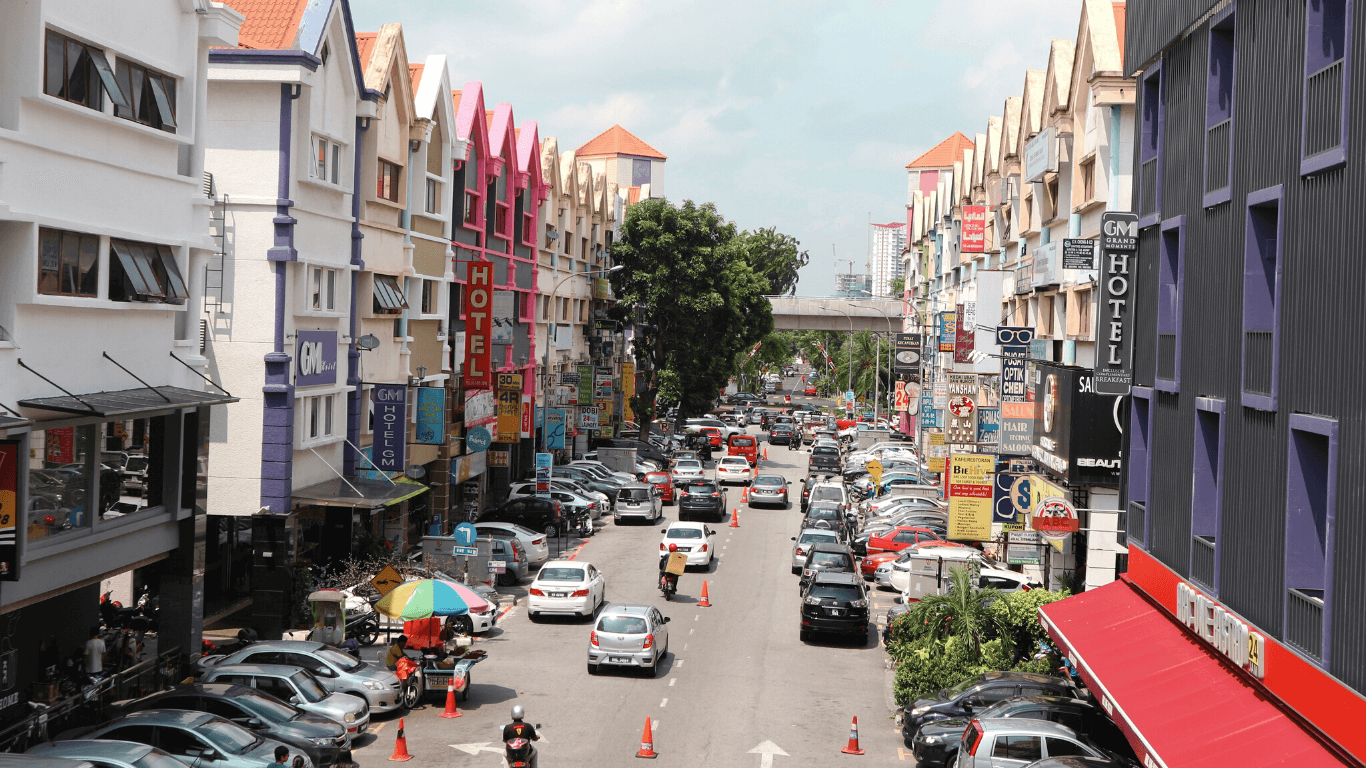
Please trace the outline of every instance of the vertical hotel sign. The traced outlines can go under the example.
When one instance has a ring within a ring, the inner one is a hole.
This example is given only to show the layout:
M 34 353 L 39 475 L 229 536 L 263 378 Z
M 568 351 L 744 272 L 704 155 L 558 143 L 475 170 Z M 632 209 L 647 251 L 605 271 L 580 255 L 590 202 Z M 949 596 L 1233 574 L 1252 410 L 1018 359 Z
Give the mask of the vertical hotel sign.
M 402 384 L 375 384 L 372 391 L 373 409 L 374 414 L 373 461 L 377 469 L 383 471 L 404 471 L 407 429 L 406 395 L 407 387 Z
M 492 262 L 469 262 L 467 266 L 466 315 L 466 343 L 462 382 L 463 389 L 489 389 L 493 385 L 491 373 L 491 325 L 490 321 Z
M 1100 243 L 1101 261 L 1100 272 L 1099 347 L 1094 370 L 1094 393 L 1105 395 L 1129 395 L 1133 379 L 1132 363 L 1134 326 L 1133 315 L 1134 282 L 1137 276 L 1138 215 L 1131 213 L 1107 213 L 1102 214 Z
M 18 442 L 6 441 L 0 443 L 0 581 L 17 581 L 19 576 L 19 562 L 17 548 L 17 529 L 18 521 L 17 498 L 19 447 Z

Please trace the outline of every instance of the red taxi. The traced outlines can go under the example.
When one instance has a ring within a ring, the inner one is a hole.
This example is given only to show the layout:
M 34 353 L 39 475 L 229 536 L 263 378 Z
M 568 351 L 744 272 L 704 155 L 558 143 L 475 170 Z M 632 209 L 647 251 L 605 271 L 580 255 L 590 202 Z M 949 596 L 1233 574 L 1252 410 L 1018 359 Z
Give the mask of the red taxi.
M 749 435 L 731 435 L 728 444 L 728 456 L 742 456 L 746 458 L 751 466 L 756 466 L 758 459 L 758 450 L 756 437 Z
M 675 490 L 672 482 L 670 473 L 661 471 L 657 472 L 650 472 L 645 475 L 644 482 L 651 485 L 655 486 L 660 496 L 662 504 L 666 505 L 671 504 L 675 501 Z
M 803 394 L 807 396 L 817 396 L 817 388 L 813 385 L 808 385 L 803 389 Z

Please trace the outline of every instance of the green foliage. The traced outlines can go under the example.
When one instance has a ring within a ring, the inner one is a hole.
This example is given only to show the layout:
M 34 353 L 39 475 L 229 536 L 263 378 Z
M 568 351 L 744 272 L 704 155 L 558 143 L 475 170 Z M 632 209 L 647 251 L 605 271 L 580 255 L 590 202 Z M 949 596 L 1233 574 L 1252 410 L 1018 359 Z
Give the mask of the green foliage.
M 955 637 L 969 645 L 977 659 L 981 657 L 980 646 L 991 637 L 1010 637 L 1010 632 L 1001 615 L 990 608 L 987 604 L 1000 598 L 1003 593 L 993 588 L 975 588 L 976 567 L 951 567 L 950 586 L 946 594 L 926 595 L 908 611 L 912 621 L 923 627 L 924 635 L 938 639 Z
M 851 384 L 857 396 L 872 397 L 874 393 L 874 373 L 876 361 L 879 380 L 878 388 L 879 397 L 883 397 L 890 387 L 894 388 L 892 376 L 893 345 L 890 339 L 876 337 L 870 331 L 859 331 L 854 334 L 852 360 L 851 364 L 849 349 L 841 344 L 842 352 L 830 351 L 836 367 L 833 377 L 834 384 L 841 389 Z M 848 338 L 846 333 L 843 343 L 848 344 Z M 852 363 L 852 377 L 849 375 Z
M 892 296 L 901 297 L 905 289 L 905 277 L 899 277 L 894 279 L 890 283 L 890 292 Z
M 1069 591 L 1053 592 L 1040 589 L 1020 591 L 1005 594 L 990 606 L 993 613 L 997 614 L 1012 640 L 1016 649 L 1022 654 L 1029 655 L 1041 640 L 1046 642 L 1048 638 L 1038 618 L 1038 611 L 1041 606 L 1064 599 L 1072 595 Z
M 776 227 L 741 233 L 739 237 L 748 263 L 755 272 L 768 282 L 767 295 L 782 295 L 794 293 L 798 280 L 798 271 L 809 262 L 809 253 L 798 250 L 799 241 L 788 235 L 776 232 Z

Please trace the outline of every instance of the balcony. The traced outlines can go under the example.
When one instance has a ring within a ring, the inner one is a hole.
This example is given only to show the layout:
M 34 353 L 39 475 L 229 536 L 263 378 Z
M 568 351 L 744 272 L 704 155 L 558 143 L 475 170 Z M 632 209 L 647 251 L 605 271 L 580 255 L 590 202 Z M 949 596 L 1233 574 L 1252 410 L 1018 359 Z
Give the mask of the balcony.
M 1155 157 L 1142 163 L 1140 167 L 1140 217 L 1147 217 L 1157 214 L 1157 185 L 1158 181 L 1157 172 L 1158 159 Z
M 1242 389 L 1245 393 L 1269 396 L 1272 392 L 1274 349 L 1273 331 L 1245 331 L 1244 338 L 1243 383 Z
M 1207 194 L 1225 189 L 1229 186 L 1230 176 L 1231 119 L 1227 119 L 1208 129 L 1206 140 L 1205 179 L 1205 190 Z
M 1146 544 L 1146 501 L 1129 501 L 1129 517 L 1127 527 L 1128 538 L 1141 544 Z
M 1341 146 L 1344 61 L 1340 59 L 1310 76 L 1306 82 L 1304 152 L 1307 158 Z
M 1156 364 L 1157 378 L 1169 381 L 1175 381 L 1175 376 L 1177 363 L 1176 356 L 1176 335 L 1172 333 L 1158 334 L 1157 360 Z
M 1322 660 L 1323 629 L 1323 612 L 1324 606 L 1321 590 L 1310 590 L 1288 589 L 1285 634 L 1286 642 L 1306 655 L 1316 660 Z
M 1216 543 L 1213 536 L 1194 536 L 1192 542 L 1190 576 L 1192 580 L 1210 589 L 1214 589 L 1216 568 Z

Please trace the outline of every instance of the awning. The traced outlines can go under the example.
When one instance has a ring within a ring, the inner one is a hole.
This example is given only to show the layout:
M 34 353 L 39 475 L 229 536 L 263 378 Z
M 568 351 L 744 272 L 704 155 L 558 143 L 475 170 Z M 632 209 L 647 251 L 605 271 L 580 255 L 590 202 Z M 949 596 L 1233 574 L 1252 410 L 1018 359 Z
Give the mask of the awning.
M 1170 767 L 1345 765 L 1339 757 L 1267 699 L 1267 695 L 1229 669 L 1210 648 L 1202 644 L 1125 582 L 1119 581 L 1040 608 L 1040 616 L 1046 630 L 1075 665 L 1092 692 L 1129 737 L 1143 764 Z
M 428 491 L 428 487 L 403 477 L 394 480 L 394 485 L 387 482 L 367 482 L 354 479 L 347 481 L 337 478 L 293 491 L 292 497 L 295 502 L 328 506 L 362 508 L 373 508 L 392 505 Z
M 406 297 L 396 278 L 392 276 L 383 274 L 374 274 L 374 292 L 375 300 L 382 309 L 396 311 L 408 308 Z
M 15 428 L 25 426 L 32 423 L 30 419 L 17 418 L 0 414 L 0 430 Z
M 20 407 L 82 415 L 93 415 L 105 417 L 128 416 L 180 408 L 236 403 L 239 399 L 222 393 L 194 391 L 172 386 L 160 386 L 152 388 L 139 388 L 73 396 L 62 396 L 21 400 L 17 403 Z

